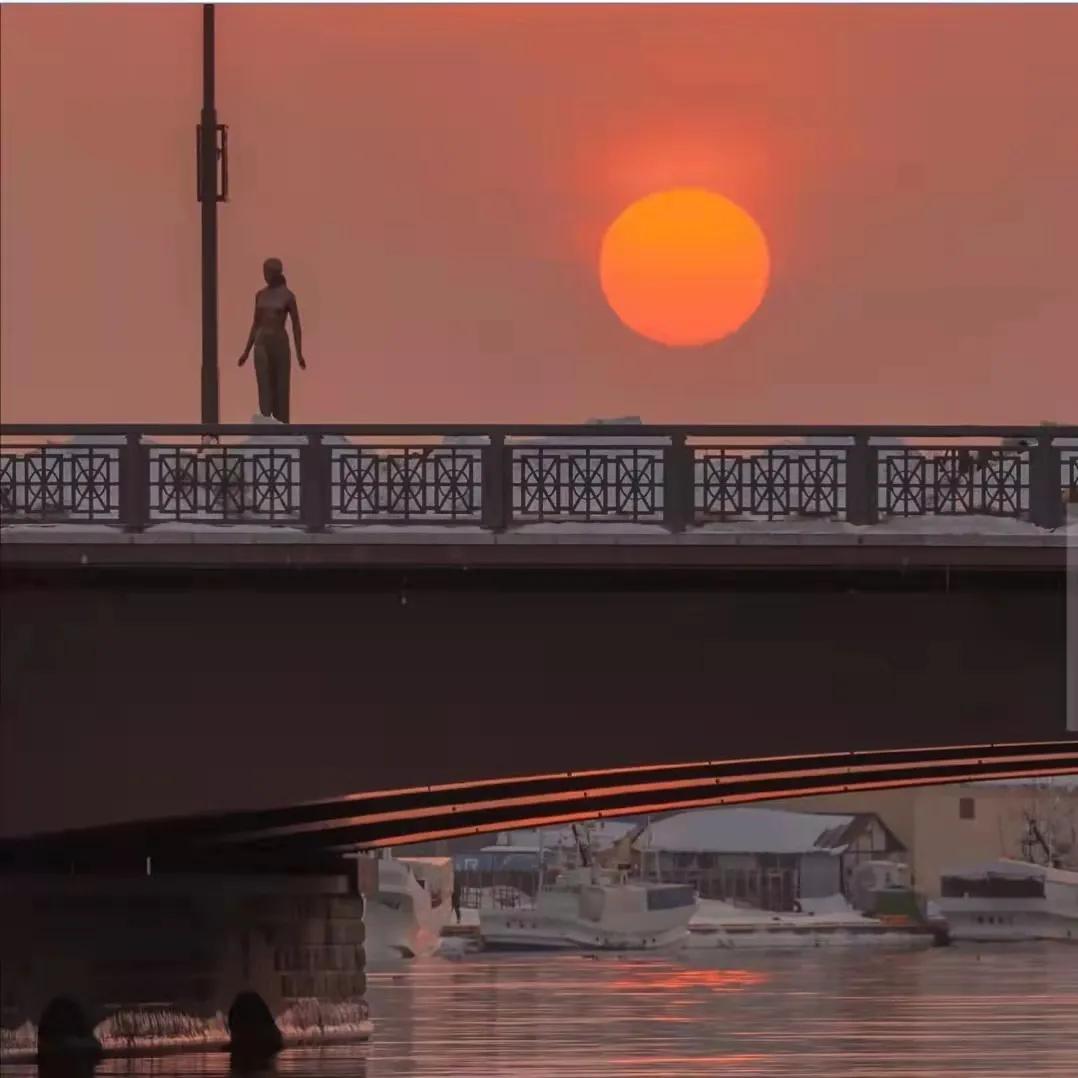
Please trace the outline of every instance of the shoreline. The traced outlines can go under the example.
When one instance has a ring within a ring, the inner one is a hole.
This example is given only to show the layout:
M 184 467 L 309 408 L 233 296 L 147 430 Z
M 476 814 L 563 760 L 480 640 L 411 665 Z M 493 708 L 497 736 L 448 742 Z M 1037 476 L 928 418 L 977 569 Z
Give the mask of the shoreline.
M 130 1042 L 121 1044 L 113 1043 L 102 1044 L 100 1052 L 92 1055 L 97 1060 L 119 1058 L 150 1057 L 189 1054 L 229 1052 L 231 1045 L 231 1036 L 227 1033 L 213 1034 L 195 1039 L 167 1038 L 132 1038 Z M 280 1032 L 283 1042 L 282 1050 L 295 1047 L 316 1046 L 365 1042 L 370 1040 L 375 1028 L 373 1020 L 367 1019 L 355 1025 L 326 1029 L 315 1027 Z M 38 1062 L 38 1048 L 32 1047 L 0 1050 L 0 1064 L 32 1064 Z M 76 1058 L 76 1053 L 72 1053 L 68 1058 Z

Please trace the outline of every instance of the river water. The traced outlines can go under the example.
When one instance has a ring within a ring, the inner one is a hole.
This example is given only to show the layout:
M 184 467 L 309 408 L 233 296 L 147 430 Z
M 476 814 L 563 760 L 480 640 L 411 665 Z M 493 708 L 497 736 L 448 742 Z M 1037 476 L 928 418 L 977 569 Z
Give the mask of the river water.
M 812 1076 L 831 1078 L 952 1078 L 1075 1078 L 1078 1074 L 1078 946 L 1047 945 L 956 946 L 917 952 L 815 950 L 778 952 L 691 952 L 677 957 L 572 955 L 528 957 L 470 955 L 455 960 L 429 959 L 370 973 L 368 993 L 377 1033 L 368 1044 L 287 1050 L 275 1062 L 275 1074 L 320 1078 L 349 1075 L 355 1078 L 534 1078 L 565 1075 L 574 1078 L 656 1078 Z M 103 1061 L 97 1075 L 222 1075 L 230 1072 L 227 1055 L 214 1054 Z M 11 1067 L 5 1073 L 32 1075 L 34 1067 Z

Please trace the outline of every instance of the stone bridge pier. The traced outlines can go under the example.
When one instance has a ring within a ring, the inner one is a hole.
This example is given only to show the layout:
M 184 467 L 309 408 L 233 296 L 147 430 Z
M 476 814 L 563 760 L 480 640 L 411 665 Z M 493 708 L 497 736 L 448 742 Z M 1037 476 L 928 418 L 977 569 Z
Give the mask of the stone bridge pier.
M 125 1054 L 172 1049 L 230 1048 L 236 1052 L 266 1056 L 286 1044 L 367 1037 L 371 1030 L 365 998 L 364 902 L 355 877 L 242 875 L 81 875 L 10 875 L 0 879 L 0 1016 L 3 1061 L 79 1053 Z

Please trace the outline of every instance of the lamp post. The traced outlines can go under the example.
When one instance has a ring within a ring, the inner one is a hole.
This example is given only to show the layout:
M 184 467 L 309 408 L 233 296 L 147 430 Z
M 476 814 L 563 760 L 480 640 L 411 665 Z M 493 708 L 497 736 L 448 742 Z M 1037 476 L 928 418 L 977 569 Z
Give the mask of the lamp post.
M 202 307 L 201 423 L 214 424 L 219 422 L 218 341 L 217 203 L 228 200 L 227 129 L 218 123 L 215 102 L 215 5 L 203 4 L 203 99 L 200 122 L 197 128 L 197 194 L 201 207 Z

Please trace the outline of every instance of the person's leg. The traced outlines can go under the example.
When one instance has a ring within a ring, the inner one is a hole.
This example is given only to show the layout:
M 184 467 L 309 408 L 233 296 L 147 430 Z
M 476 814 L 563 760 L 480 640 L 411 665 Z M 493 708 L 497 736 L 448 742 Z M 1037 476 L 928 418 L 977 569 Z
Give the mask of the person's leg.
M 271 358 L 264 342 L 260 342 L 255 345 L 254 362 L 257 383 L 259 411 L 264 416 L 271 416 L 274 406 L 274 395 L 273 372 Z
M 290 401 L 290 375 L 291 363 L 290 348 L 286 338 L 274 350 L 273 362 L 275 379 L 275 405 L 274 414 L 281 423 L 289 423 Z

